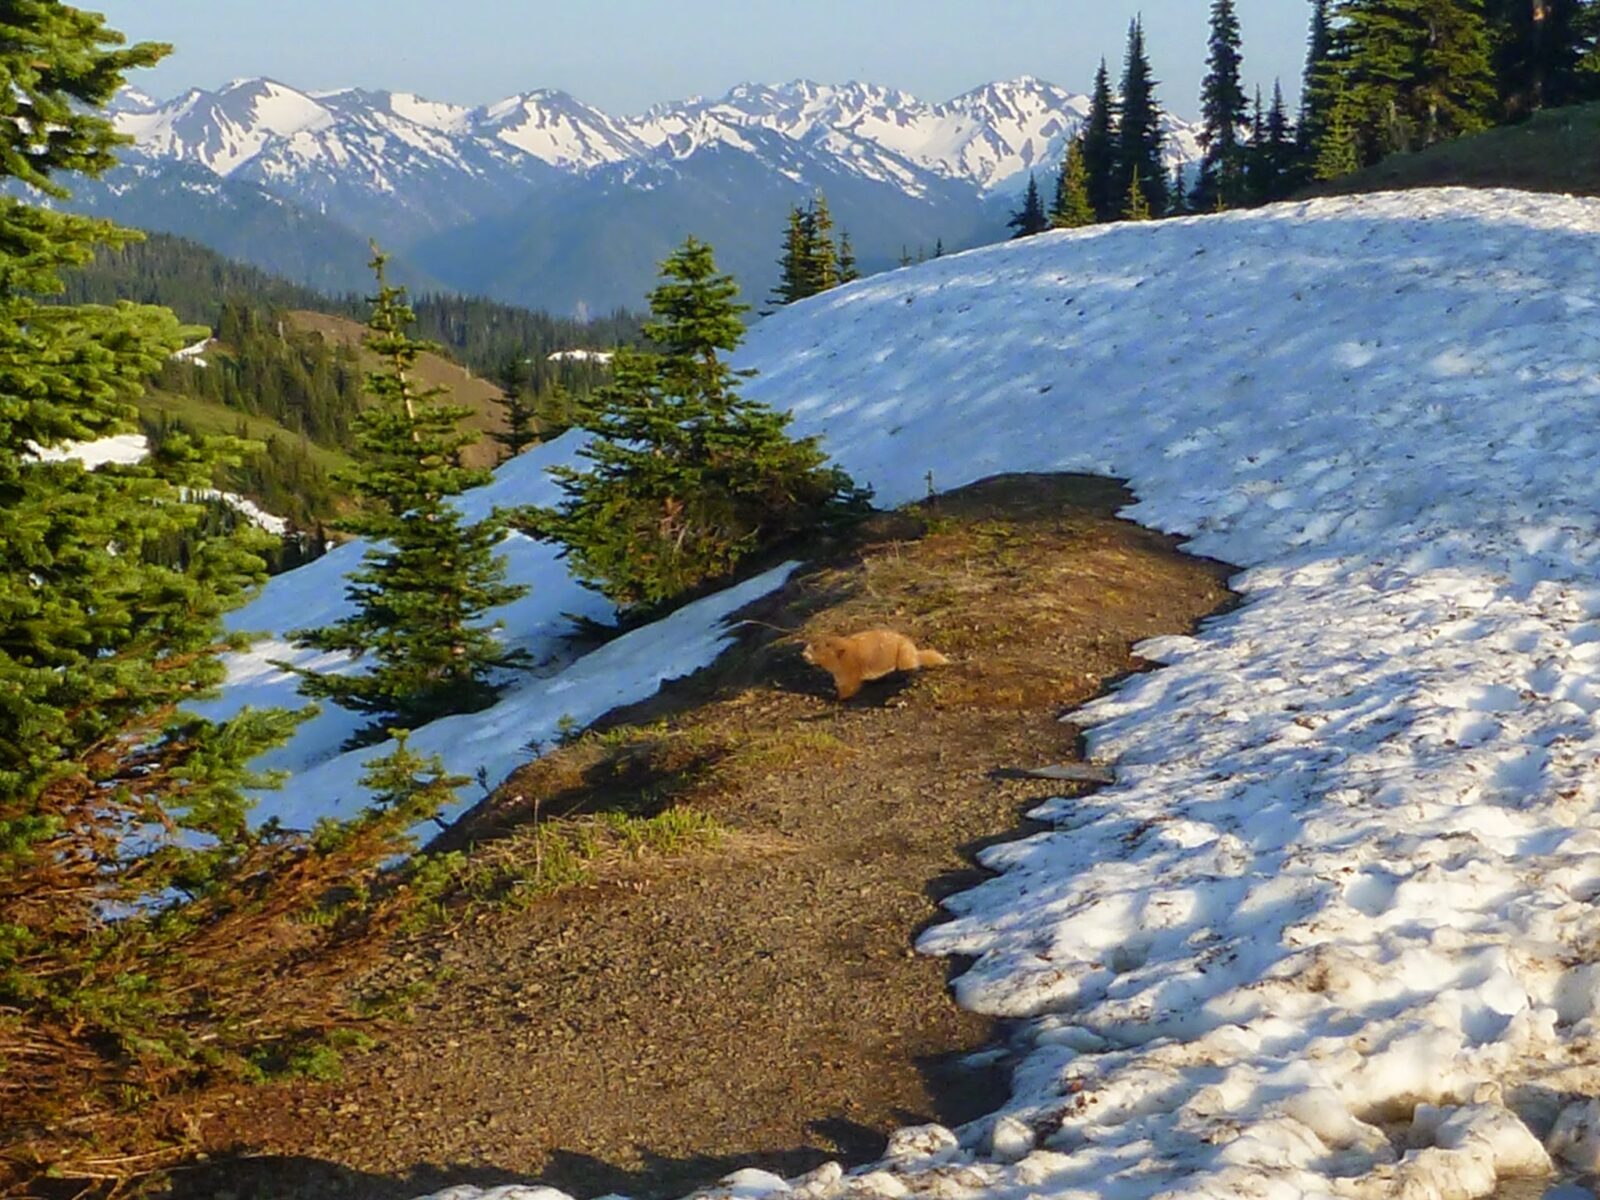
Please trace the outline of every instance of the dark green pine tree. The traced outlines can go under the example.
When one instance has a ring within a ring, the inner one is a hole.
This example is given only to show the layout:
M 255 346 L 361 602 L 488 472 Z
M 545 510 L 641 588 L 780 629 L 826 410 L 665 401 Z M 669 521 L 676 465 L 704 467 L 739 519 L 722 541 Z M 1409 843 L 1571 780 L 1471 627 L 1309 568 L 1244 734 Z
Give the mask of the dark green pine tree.
M 1267 114 L 1265 126 L 1265 141 L 1258 151 L 1263 183 L 1262 201 L 1271 202 L 1283 199 L 1291 193 L 1297 185 L 1296 168 L 1298 153 L 1294 129 L 1290 124 L 1281 82 L 1275 80 L 1272 102 Z
M 1029 182 L 1025 192 L 1022 207 L 1012 215 L 1008 222 L 1008 227 L 1014 230 L 1013 240 L 1034 236 L 1050 228 L 1050 221 L 1046 214 L 1035 176 L 1030 172 Z
M 1481 0 L 1342 0 L 1335 11 L 1334 50 L 1330 60 L 1337 76 L 1338 99 L 1355 140 L 1359 160 L 1367 165 L 1392 152 L 1420 149 L 1446 139 L 1485 128 L 1495 99 L 1487 29 L 1483 19 Z
M 783 252 L 779 260 L 780 271 L 779 282 L 770 302 L 779 305 L 790 304 L 811 294 L 807 289 L 806 274 L 809 251 L 808 221 L 806 209 L 799 204 L 791 208 L 785 232 Z
M 1144 207 L 1150 213 L 1164 213 L 1168 207 L 1167 178 L 1163 157 L 1162 115 L 1155 98 L 1155 84 L 1147 56 L 1142 20 L 1136 17 L 1130 24 L 1122 84 L 1120 124 L 1117 139 L 1117 192 L 1122 201 L 1124 218 L 1128 211 L 1127 197 L 1136 175 L 1144 195 Z
M 820 192 L 805 206 L 795 206 L 791 211 L 785 235 L 784 250 L 779 260 L 780 278 L 771 302 L 782 306 L 830 289 L 845 281 L 841 255 L 846 249 L 850 251 L 850 270 L 856 271 L 853 249 L 848 246 L 848 238 L 837 244 L 833 240 L 833 223 L 825 197 Z
M 1186 172 L 1184 164 L 1180 163 L 1174 169 L 1170 190 L 1169 206 L 1166 217 L 1179 217 L 1187 215 L 1192 211 L 1189 206 L 1189 191 L 1186 180 Z
M 1080 135 L 1069 143 L 1064 161 L 1058 177 L 1054 201 L 1050 214 L 1050 223 L 1053 228 L 1079 228 L 1096 223 L 1096 218 L 1088 191 L 1088 176 L 1084 155 L 1084 138 Z
M 1250 134 L 1248 144 L 1242 148 L 1244 171 L 1242 201 L 1253 206 L 1265 203 L 1270 191 L 1270 167 L 1266 159 L 1266 113 L 1260 88 L 1256 87 L 1249 118 Z
M 531 445 L 537 444 L 539 440 L 535 400 L 531 390 L 528 366 L 520 352 L 513 352 L 506 357 L 497 376 L 496 382 L 501 390 L 500 406 L 504 417 L 505 429 L 491 434 L 493 440 L 505 448 L 507 458 L 515 456 Z
M 560 543 L 575 575 L 632 615 L 657 609 L 708 581 L 727 576 L 746 555 L 795 534 L 865 509 L 866 498 L 841 471 L 828 467 L 815 439 L 792 440 L 786 432 L 790 417 L 739 395 L 737 384 L 749 374 L 732 370 L 724 356 L 736 348 L 744 333 L 735 281 L 717 271 L 711 246 L 691 238 L 662 265 L 662 280 L 649 298 L 652 320 L 644 327 L 650 353 L 623 349 L 615 360 L 613 382 L 601 391 L 586 426 L 595 437 L 580 453 L 589 467 L 551 469 L 566 499 L 559 507 L 527 512 L 527 526 L 535 535 Z
M 1594 19 L 1594 5 L 1577 0 L 1485 0 L 1484 8 L 1491 35 L 1493 68 L 1503 113 L 1514 121 L 1544 107 L 1561 106 L 1592 98 L 1595 93 L 1592 73 L 1579 69 L 1586 48 L 1585 23 Z
M 383 254 L 374 253 L 378 292 L 374 299 L 367 344 L 380 363 L 365 379 L 370 402 L 357 419 L 356 465 L 346 482 L 363 507 L 335 527 L 371 542 L 360 567 L 349 575 L 345 592 L 355 611 L 331 626 L 295 631 L 291 636 L 300 646 L 352 654 L 372 664 L 366 674 L 322 674 L 300 670 L 303 691 L 376 719 L 353 740 L 362 745 L 394 727 L 409 729 L 447 714 L 474 711 L 490 704 L 497 694 L 493 672 L 517 664 L 482 618 L 488 611 L 523 596 L 527 589 L 504 582 L 504 565 L 495 550 L 509 528 L 503 512 L 469 524 L 451 500 L 466 489 L 488 483 L 491 473 L 462 466 L 460 454 L 478 436 L 459 427 L 471 410 L 437 402 L 443 389 L 420 389 L 414 376 L 417 359 L 427 347 L 407 333 L 414 318 L 403 291 L 386 283 Z
M 1332 107 L 1336 89 L 1332 59 L 1334 47 L 1331 17 L 1331 0 L 1312 0 L 1312 13 L 1306 62 L 1303 78 L 1301 103 L 1297 124 L 1297 144 L 1302 159 L 1309 163 L 1318 152 L 1332 115 Z M 1308 177 L 1311 172 L 1308 165 L 1305 173 Z
M 842 231 L 838 249 L 838 268 L 839 280 L 841 284 L 853 282 L 860 278 L 859 268 L 848 231 Z
M 1247 103 L 1241 79 L 1241 32 L 1233 0 L 1212 0 L 1207 73 L 1202 83 L 1201 106 L 1203 127 L 1199 138 L 1205 150 L 1195 196 L 1196 207 L 1204 211 L 1237 207 L 1247 196 L 1246 173 L 1247 155 L 1238 136 L 1247 119 Z
M 825 196 L 819 191 L 811 203 L 807 216 L 803 277 L 808 295 L 814 295 L 838 286 L 840 279 L 838 249 L 833 234 L 833 222 Z
M 1082 150 L 1090 205 L 1098 222 L 1115 221 L 1120 215 L 1122 198 L 1117 189 L 1117 143 L 1118 107 L 1112 91 L 1106 62 L 1102 58 L 1096 75 L 1090 107 L 1081 135 Z
M 0 174 L 11 186 L 0 199 L 0 1083 L 7 1132 L 36 1143 L 29 1160 L 61 1130 L 63 1105 L 89 1115 L 102 1088 L 172 1086 L 193 1043 L 187 1018 L 208 1008 L 207 972 L 171 950 L 192 904 L 216 893 L 258 844 L 247 827 L 247 789 L 270 783 L 247 764 L 292 731 L 292 716 L 247 710 L 222 722 L 197 717 L 185 707 L 214 694 L 225 675 L 222 653 L 247 641 L 224 633 L 222 619 L 265 578 L 264 536 L 217 531 L 209 506 L 191 497 L 211 485 L 219 447 L 172 432 L 144 462 L 89 470 L 76 460 L 42 461 L 38 451 L 140 430 L 133 401 L 174 351 L 193 335 L 168 309 L 126 303 L 74 306 L 44 302 L 63 290 L 62 273 L 138 236 L 103 221 L 27 204 L 22 188 L 65 201 L 64 176 L 98 177 L 113 166 L 119 138 L 102 112 L 131 69 L 155 64 L 170 48 L 149 42 L 131 46 L 98 15 L 46 0 L 13 0 L 0 17 Z M 177 562 L 161 551 L 174 539 L 189 547 Z

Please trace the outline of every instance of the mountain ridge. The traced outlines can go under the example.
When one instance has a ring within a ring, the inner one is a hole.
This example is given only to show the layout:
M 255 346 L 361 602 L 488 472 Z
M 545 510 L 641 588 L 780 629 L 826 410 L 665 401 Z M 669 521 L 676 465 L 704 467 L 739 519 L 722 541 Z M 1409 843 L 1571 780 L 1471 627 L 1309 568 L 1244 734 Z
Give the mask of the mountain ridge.
M 112 109 L 119 131 L 132 137 L 137 157 L 194 160 L 224 178 L 253 166 L 257 176 L 274 174 L 292 157 L 348 156 L 347 163 L 369 160 L 373 133 L 397 138 L 418 155 L 457 156 L 464 169 L 482 168 L 485 153 L 512 171 L 528 170 L 528 160 L 576 173 L 657 152 L 691 126 L 712 121 L 731 128 L 758 124 L 800 141 L 820 126 L 899 155 L 949 179 L 966 179 L 987 193 L 1057 158 L 1088 112 L 1089 99 L 1034 76 L 1026 75 L 982 85 L 943 102 L 931 103 L 903 91 L 868 82 L 825 84 L 801 78 L 780 84 L 741 82 L 716 99 L 697 97 L 655 105 L 641 114 L 616 117 L 559 89 L 539 88 L 473 107 L 432 101 L 414 93 L 355 87 L 307 93 L 268 77 L 235 80 L 213 91 L 194 87 L 165 102 L 127 88 Z M 1169 115 L 1166 122 L 1170 166 L 1198 157 L 1197 126 Z
M 128 223 L 194 237 L 230 254 L 325 288 L 357 288 L 360 251 L 374 237 L 419 279 L 510 303 L 566 311 L 636 305 L 653 283 L 656 264 L 689 232 L 716 242 L 720 262 L 758 305 L 775 281 L 779 235 L 789 209 L 825 192 L 839 230 L 850 232 L 862 270 L 880 269 L 940 245 L 954 251 L 1003 237 L 1007 217 L 1030 173 L 1053 172 L 1088 113 L 1088 98 L 1032 76 L 987 83 L 939 104 L 875 83 L 741 83 L 717 98 L 693 97 L 617 118 L 559 89 L 542 88 L 474 107 L 436 102 L 410 92 L 346 88 L 310 93 L 266 77 L 235 80 L 215 90 L 192 88 L 165 102 L 129 89 L 112 106 L 115 124 L 131 140 L 119 177 L 139 183 L 134 194 L 100 196 L 97 210 Z M 1195 125 L 1168 118 L 1168 162 L 1173 167 L 1199 156 Z M 315 236 L 323 251 L 296 254 L 296 242 Z M 256 214 L 240 233 L 240 210 Z

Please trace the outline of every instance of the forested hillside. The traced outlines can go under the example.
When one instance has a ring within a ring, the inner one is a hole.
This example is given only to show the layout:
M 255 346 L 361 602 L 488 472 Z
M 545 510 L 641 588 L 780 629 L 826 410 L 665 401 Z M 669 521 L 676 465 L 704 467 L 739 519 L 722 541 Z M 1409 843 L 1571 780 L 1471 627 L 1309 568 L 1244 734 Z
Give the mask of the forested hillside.
M 158 446 L 174 430 L 232 434 L 263 444 L 238 465 L 222 469 L 216 485 L 245 496 L 302 530 L 313 530 L 345 505 L 345 492 L 334 476 L 347 465 L 353 420 L 362 402 L 360 382 L 368 365 L 359 347 L 369 300 L 363 294 L 324 295 L 176 236 L 155 234 L 123 247 L 102 247 L 92 262 L 67 274 L 64 303 L 109 303 L 124 300 L 170 307 L 186 322 L 211 329 L 215 342 L 196 355 L 168 360 L 139 404 L 146 432 Z M 533 403 L 552 396 L 583 398 L 605 375 L 603 361 L 550 357 L 574 349 L 607 351 L 638 338 L 639 318 L 621 311 L 586 323 L 477 298 L 431 294 L 414 300 L 417 334 L 440 351 L 421 358 L 423 376 L 474 410 L 473 426 L 490 434 L 502 429 L 502 385 L 511 372 Z M 491 438 L 468 451 L 473 463 L 490 466 L 504 452 Z M 542 433 L 558 432 L 568 407 L 545 404 Z
M 109 303 L 123 299 L 171 307 L 184 321 L 215 326 L 223 301 L 244 297 L 255 303 L 287 309 L 313 310 L 365 321 L 368 307 L 366 293 L 327 294 L 223 256 L 193 240 L 154 232 L 143 240 L 121 248 L 102 248 L 90 264 L 67 273 L 64 300 L 69 303 Z M 412 297 L 418 337 L 443 347 L 451 357 L 481 374 L 495 374 L 512 354 L 543 361 L 552 353 L 572 349 L 608 349 L 637 340 L 640 318 L 624 309 L 586 320 L 560 317 L 479 297 L 434 293 Z

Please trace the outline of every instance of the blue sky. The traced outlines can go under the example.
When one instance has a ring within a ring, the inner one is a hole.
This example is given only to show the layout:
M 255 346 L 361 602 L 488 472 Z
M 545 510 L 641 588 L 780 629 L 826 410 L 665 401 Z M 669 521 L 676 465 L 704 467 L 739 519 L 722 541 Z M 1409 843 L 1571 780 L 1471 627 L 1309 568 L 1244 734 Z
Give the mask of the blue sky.
M 538 87 L 557 87 L 618 115 L 694 94 L 719 94 L 741 80 L 776 82 L 802 76 L 829 82 L 863 79 L 903 88 L 929 100 L 943 100 L 984 82 L 1028 73 L 1085 92 L 1102 53 L 1119 67 L 1128 20 L 1142 10 L 1163 104 L 1180 115 L 1196 116 L 1209 5 L 1202 0 L 806 0 L 444 0 L 82 0 L 133 38 L 173 42 L 176 53 L 155 70 L 137 73 L 132 82 L 163 98 L 192 85 L 212 87 L 235 77 L 265 75 L 308 90 L 355 85 L 417 92 L 434 99 L 475 105 Z M 1277 75 L 1296 96 L 1310 6 L 1302 0 L 1236 0 L 1244 30 L 1247 83 L 1269 87 Z

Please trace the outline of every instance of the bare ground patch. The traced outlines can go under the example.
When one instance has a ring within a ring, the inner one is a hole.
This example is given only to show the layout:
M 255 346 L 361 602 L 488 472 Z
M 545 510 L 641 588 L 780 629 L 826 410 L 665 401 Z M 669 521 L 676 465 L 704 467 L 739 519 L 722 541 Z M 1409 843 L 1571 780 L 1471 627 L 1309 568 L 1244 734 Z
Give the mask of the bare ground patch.
M 492 904 L 447 897 L 448 925 L 397 944 L 366 987 L 409 998 L 407 1017 L 384 1027 L 377 1049 L 346 1055 L 342 1079 L 215 1092 L 193 1118 L 196 1142 L 210 1156 L 171 1176 L 178 1197 L 407 1197 L 450 1184 L 540 1180 L 581 1195 L 676 1196 L 742 1165 L 795 1174 L 830 1158 L 870 1159 L 893 1127 L 932 1119 L 954 1124 L 987 1113 L 1005 1093 L 1004 1030 L 953 1006 L 945 985 L 949 964 L 916 956 L 910 946 L 942 897 L 979 879 L 970 857 L 982 844 L 1017 834 L 1022 811 L 1064 785 L 999 778 L 995 772 L 1073 758 L 1078 731 L 1056 718 L 1142 665 L 1128 648 L 1144 637 L 1187 630 L 1229 602 L 1225 566 L 1181 555 L 1172 541 L 1109 515 L 1128 495 L 1111 482 L 1081 477 L 1012 476 L 991 480 L 870 526 L 865 538 L 741 615 L 802 634 L 791 638 L 757 624 L 718 663 L 523 770 L 463 822 L 451 840 L 493 866 Z M 582 880 L 546 896 L 530 885 L 545 870 L 529 826 L 683 809 L 705 816 L 721 836 L 610 853 Z M 801 637 L 890 625 L 949 655 L 954 666 L 871 685 L 849 705 L 833 700 L 829 678 L 800 660 Z

